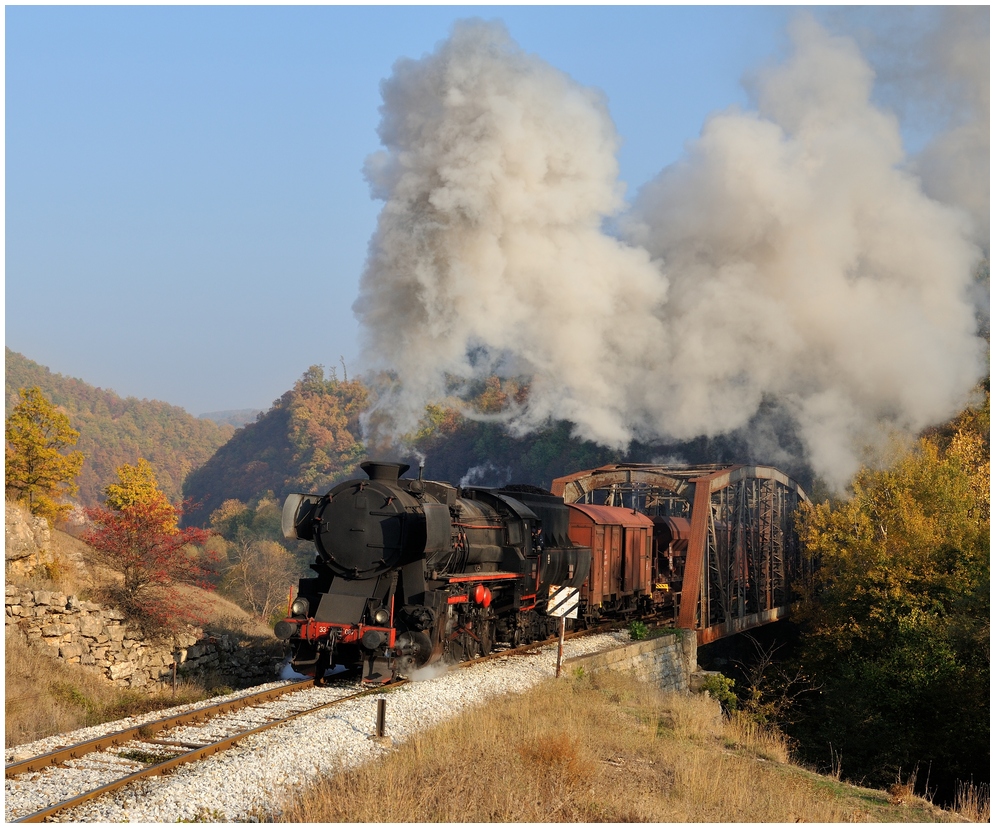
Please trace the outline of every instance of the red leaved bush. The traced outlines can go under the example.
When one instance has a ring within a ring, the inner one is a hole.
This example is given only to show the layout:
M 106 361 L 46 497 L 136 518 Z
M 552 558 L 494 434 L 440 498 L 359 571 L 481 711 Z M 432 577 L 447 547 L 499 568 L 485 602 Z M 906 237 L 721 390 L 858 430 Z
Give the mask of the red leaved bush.
M 198 621 L 196 608 L 188 598 L 181 598 L 175 587 L 179 583 L 214 589 L 208 580 L 217 561 L 212 552 L 198 548 L 214 533 L 198 528 L 176 529 L 181 512 L 163 497 L 136 501 L 119 509 L 98 507 L 85 510 L 92 525 L 82 537 L 102 564 L 123 575 L 123 582 L 111 588 L 111 597 L 125 613 L 148 632 L 169 632 L 182 624 Z

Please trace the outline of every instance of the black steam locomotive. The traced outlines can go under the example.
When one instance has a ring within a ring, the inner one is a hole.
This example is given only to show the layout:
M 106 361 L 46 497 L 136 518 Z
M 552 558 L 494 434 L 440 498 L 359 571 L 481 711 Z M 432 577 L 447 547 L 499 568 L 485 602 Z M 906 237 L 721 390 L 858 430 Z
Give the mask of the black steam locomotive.
M 320 683 L 327 669 L 334 665 L 362 666 L 365 684 L 385 683 L 438 660 L 458 661 L 489 653 L 496 641 L 516 645 L 546 638 L 558 630 L 559 620 L 545 614 L 550 585 L 580 587 L 589 575 L 592 550 L 569 540 L 570 514 L 562 499 L 531 487 L 457 488 L 445 483 L 400 477 L 410 468 L 407 464 L 367 462 L 361 464 L 369 479 L 343 482 L 323 496 L 297 494 L 289 496 L 283 510 L 283 535 L 314 542 L 317 550 L 313 577 L 302 579 L 288 618 L 276 624 L 275 633 L 290 644 L 293 668 Z

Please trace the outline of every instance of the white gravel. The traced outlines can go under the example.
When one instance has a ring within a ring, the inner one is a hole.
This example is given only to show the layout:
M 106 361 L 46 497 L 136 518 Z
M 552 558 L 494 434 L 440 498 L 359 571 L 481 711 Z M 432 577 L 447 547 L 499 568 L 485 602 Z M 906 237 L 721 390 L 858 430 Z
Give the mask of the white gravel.
M 474 666 L 446 671 L 435 677 L 329 708 L 245 739 L 234 748 L 164 776 L 149 778 L 54 817 L 61 822 L 173 822 L 180 821 L 247 822 L 271 813 L 289 789 L 340 767 L 352 767 L 380 756 L 421 729 L 431 727 L 497 694 L 523 691 L 555 673 L 557 645 L 548 644 L 537 654 L 497 659 Z M 97 786 L 86 782 L 107 776 L 109 763 L 137 769 L 143 765 L 104 757 L 78 760 L 73 768 L 51 769 L 6 781 L 5 814 L 7 822 Z M 34 755 L 168 715 L 165 711 L 90 728 L 7 750 L 7 761 Z M 564 643 L 564 659 L 628 644 L 628 633 L 616 632 L 589 636 Z M 352 687 L 312 688 L 274 703 L 288 710 L 301 707 L 304 696 L 310 704 L 339 697 L 357 689 Z M 386 740 L 374 740 L 377 698 L 386 697 Z M 204 742 L 203 731 L 191 729 L 190 741 Z M 224 734 L 221 725 L 210 725 L 221 739 Z M 259 714 L 247 711 L 242 715 L 260 721 Z M 221 701 L 217 699 L 198 705 L 186 705 L 184 710 Z M 258 687 L 236 694 L 232 698 L 264 688 Z M 181 739 L 174 730 L 168 738 Z
M 224 696 L 130 717 L 66 733 L 5 749 L 5 763 L 24 760 L 47 753 L 62 747 L 79 743 L 115 732 L 182 713 L 212 706 L 223 701 L 232 701 L 268 689 L 288 684 L 288 681 L 276 681 L 243 689 Z

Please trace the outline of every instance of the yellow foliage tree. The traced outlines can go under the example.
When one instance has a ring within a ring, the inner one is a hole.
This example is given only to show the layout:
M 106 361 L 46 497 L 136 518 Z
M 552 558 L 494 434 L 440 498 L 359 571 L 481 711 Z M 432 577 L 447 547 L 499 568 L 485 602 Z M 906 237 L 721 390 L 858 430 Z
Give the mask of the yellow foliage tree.
M 168 532 L 176 532 L 178 528 L 178 512 L 169 502 L 168 497 L 160 490 L 153 465 L 143 458 L 139 458 L 135 465 L 123 464 L 117 468 L 118 482 L 109 484 L 104 490 L 106 507 L 117 512 L 122 512 L 131 507 L 146 506 L 156 514 L 162 514 L 162 528 Z
M 983 404 L 965 411 L 947 426 L 932 430 L 885 470 L 862 469 L 853 482 L 853 496 L 844 501 L 803 506 L 798 536 L 818 562 L 814 583 L 805 603 L 803 662 L 823 688 L 808 714 L 802 741 L 824 751 L 828 742 L 845 757 L 844 773 L 883 784 L 901 768 L 931 767 L 930 780 L 951 796 L 955 781 L 977 777 L 988 762 L 990 482 L 989 403 L 987 392 Z
M 5 423 L 6 448 L 5 453 L 5 489 L 7 497 L 26 502 L 32 513 L 54 520 L 65 515 L 72 506 L 60 501 L 64 497 L 76 494 L 78 490 L 75 480 L 82 467 L 84 456 L 80 451 L 63 452 L 77 443 L 79 432 L 72 428 L 68 416 L 58 410 L 36 386 L 19 390 L 20 401 L 13 408 Z

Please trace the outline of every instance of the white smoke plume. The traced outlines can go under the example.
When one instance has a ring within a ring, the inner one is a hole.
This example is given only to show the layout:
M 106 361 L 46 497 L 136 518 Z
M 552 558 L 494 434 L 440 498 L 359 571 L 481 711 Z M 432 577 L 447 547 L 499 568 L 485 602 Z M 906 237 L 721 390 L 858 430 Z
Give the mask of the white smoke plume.
M 942 90 L 944 101 L 949 103 L 948 128 L 935 138 L 916 159 L 915 168 L 921 177 L 927 193 L 945 202 L 966 208 L 973 221 L 973 235 L 987 250 L 989 246 L 990 212 L 990 61 L 989 7 L 949 7 L 944 9 L 942 24 L 929 38 L 927 55 L 931 58 L 928 69 L 933 76 L 948 79 Z
M 968 290 L 979 257 L 969 214 L 927 197 L 904 156 L 897 119 L 870 103 L 874 74 L 850 38 L 833 37 L 806 16 L 793 26 L 794 53 L 784 64 L 756 74 L 756 110 L 714 114 L 682 159 L 645 186 L 621 224 L 624 241 L 606 234 L 602 224 L 623 207 L 615 162 L 617 139 L 603 99 L 515 45 L 500 24 L 461 23 L 431 56 L 398 62 L 383 89 L 382 152 L 368 160 L 367 173 L 375 194 L 385 201 L 355 309 L 365 328 L 367 355 L 377 365 L 395 370 L 403 385 L 389 400 L 400 431 L 412 429 L 426 402 L 443 397 L 446 373 L 481 377 L 497 369 L 533 377 L 527 406 L 510 414 L 511 426 L 526 430 L 552 417 L 572 421 L 579 437 L 622 448 L 632 439 L 683 439 L 744 429 L 764 403 L 793 422 L 815 472 L 842 487 L 871 448 L 895 431 L 911 432 L 955 414 L 983 371 L 984 342 L 976 337 Z
M 879 7 L 851 7 L 837 11 L 841 24 L 852 31 L 877 72 L 876 92 L 916 133 L 932 133 L 926 145 L 910 159 L 910 167 L 920 178 L 927 195 L 965 210 L 972 220 L 972 237 L 987 250 L 989 245 L 990 211 L 990 12 L 989 6 L 928 6 L 913 8 Z
M 435 53 L 422 60 L 400 60 L 383 86 L 383 118 L 379 132 L 386 150 L 368 159 L 367 174 L 375 194 L 385 200 L 355 309 L 365 328 L 367 354 L 402 377 L 403 390 L 388 401 L 399 430 L 409 431 L 420 418 L 425 401 L 443 396 L 446 372 L 465 377 L 487 374 L 503 358 L 509 371 L 534 376 L 528 408 L 518 415 L 526 428 L 554 416 L 573 420 L 583 432 L 622 446 L 632 437 L 626 418 L 644 361 L 666 337 L 655 311 L 662 307 L 667 285 L 647 254 L 603 233 L 600 222 L 623 206 L 615 156 L 618 140 L 602 97 L 518 48 L 500 24 L 462 23 Z
M 742 427 L 764 398 L 775 398 L 793 414 L 814 469 L 837 486 L 855 471 L 865 446 L 880 444 L 889 430 L 914 431 L 955 414 L 982 371 L 982 342 L 974 336 L 974 316 L 967 294 L 980 252 L 969 240 L 971 228 L 966 215 L 925 196 L 917 180 L 905 170 L 898 121 L 870 104 L 873 74 L 850 39 L 831 36 L 806 16 L 793 25 L 794 55 L 784 64 L 756 76 L 757 112 L 727 112 L 712 117 L 684 159 L 642 189 L 629 222 L 631 236 L 663 263 L 672 283 L 666 311 L 674 352 L 664 383 L 654 385 L 661 422 L 676 436 L 694 436 L 706 424 L 720 431 Z
M 490 462 L 486 463 L 469 468 L 459 482 L 459 487 L 478 486 L 488 486 L 495 487 L 505 485 L 511 481 L 511 469 L 499 467 Z

